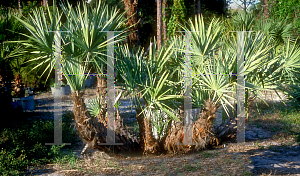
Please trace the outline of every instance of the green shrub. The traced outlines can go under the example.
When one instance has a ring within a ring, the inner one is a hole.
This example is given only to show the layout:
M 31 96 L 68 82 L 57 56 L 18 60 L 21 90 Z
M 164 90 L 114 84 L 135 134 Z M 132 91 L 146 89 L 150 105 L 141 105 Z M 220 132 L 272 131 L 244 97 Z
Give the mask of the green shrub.
M 61 156 L 60 151 L 61 148 L 66 147 L 72 148 L 72 146 L 65 146 L 45 145 L 45 143 L 51 143 L 54 138 L 54 120 L 48 120 L 44 121 L 40 120 L 36 120 L 31 122 L 29 121 L 24 124 L 15 125 L 15 127 L 5 128 L 0 131 L 0 149 L 1 147 L 0 158 L 1 163 L 0 166 L 0 173 L 4 173 L 6 175 L 15 175 L 23 171 L 30 165 L 43 164 L 48 163 L 52 163 L 54 159 Z M 63 142 L 73 143 L 77 142 L 76 134 L 70 124 L 71 120 L 70 113 L 63 116 L 62 128 L 63 130 Z
M 21 154 L 20 155 L 16 154 L 16 150 L 8 151 L 2 148 L 0 151 L 0 173 L 2 173 L 2 175 L 19 175 L 20 171 L 20 170 L 24 170 L 28 164 L 28 159 L 26 159 L 26 155 L 24 154 L 24 150 L 21 150 Z

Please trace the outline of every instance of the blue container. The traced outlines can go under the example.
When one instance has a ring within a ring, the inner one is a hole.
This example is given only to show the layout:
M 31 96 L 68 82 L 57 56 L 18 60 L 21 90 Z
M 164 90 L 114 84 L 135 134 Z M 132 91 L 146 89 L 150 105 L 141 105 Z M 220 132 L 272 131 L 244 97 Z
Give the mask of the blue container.
M 34 110 L 34 97 L 32 94 L 31 96 L 23 97 L 21 98 L 21 102 L 23 110 Z

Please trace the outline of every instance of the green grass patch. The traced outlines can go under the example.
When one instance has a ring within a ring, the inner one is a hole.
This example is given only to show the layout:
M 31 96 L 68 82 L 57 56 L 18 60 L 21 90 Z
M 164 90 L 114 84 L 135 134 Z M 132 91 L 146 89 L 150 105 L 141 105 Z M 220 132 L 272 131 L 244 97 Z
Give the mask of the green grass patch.
M 192 166 L 191 164 L 184 164 L 184 170 L 187 171 L 191 171 L 192 172 L 197 170 L 197 167 Z
M 274 104 L 270 104 L 268 109 L 266 106 L 259 104 L 260 109 L 260 113 L 257 112 L 259 111 L 254 111 L 253 117 L 254 118 L 250 119 L 250 124 L 255 124 L 258 128 L 261 127 L 267 127 L 270 131 L 283 134 L 295 138 L 298 143 L 300 142 L 300 111 L 298 106 L 294 104 L 293 104 L 289 106 L 288 107 L 280 103 L 276 103 Z

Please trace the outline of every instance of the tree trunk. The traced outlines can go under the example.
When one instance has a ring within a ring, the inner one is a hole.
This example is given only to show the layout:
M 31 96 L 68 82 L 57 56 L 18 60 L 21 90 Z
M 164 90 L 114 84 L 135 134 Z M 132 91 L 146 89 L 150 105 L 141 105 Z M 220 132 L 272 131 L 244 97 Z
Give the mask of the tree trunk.
M 16 96 L 20 97 L 24 97 L 25 95 L 25 91 L 23 86 L 22 81 L 20 74 L 17 74 L 15 77 L 14 92 Z
M 263 0 L 264 4 L 263 9 L 263 14 L 266 20 L 269 16 L 268 11 L 268 0 Z
M 167 39 L 167 35 L 166 20 L 166 0 L 163 0 L 163 17 L 165 20 L 163 22 L 163 29 L 164 41 L 165 43 Z
M 101 106 L 100 109 L 100 113 L 97 117 L 97 118 L 99 122 L 104 124 L 105 126 L 107 125 L 106 114 L 106 96 L 107 82 L 106 78 L 98 76 L 97 77 L 97 97 L 101 104 L 103 104 L 102 108 Z
M 201 15 L 201 2 L 202 1 L 198 0 L 198 15 Z
M 97 145 L 97 142 L 95 137 L 99 135 L 97 134 L 102 134 L 101 136 L 105 137 L 105 128 L 103 124 L 99 123 L 100 124 L 98 127 L 96 121 L 91 117 L 89 112 L 88 112 L 85 104 L 83 98 L 83 92 L 72 92 L 72 97 L 74 102 L 74 106 L 73 111 L 75 119 L 76 126 L 80 136 L 84 142 L 88 143 L 88 145 L 92 148 Z M 103 138 L 102 139 L 98 139 L 104 142 L 106 140 Z
M 193 150 L 201 150 L 206 148 L 207 146 L 212 145 L 218 145 L 219 141 L 217 137 L 210 131 L 214 130 L 212 125 L 214 120 L 215 120 L 216 116 L 215 114 L 219 106 L 220 105 L 214 105 L 211 101 L 207 101 L 205 107 L 200 115 L 200 117 L 192 126 L 193 134 L 192 139 L 192 143 L 196 143 L 199 145 L 183 145 L 184 138 L 184 127 L 182 122 L 176 122 L 176 123 L 170 131 L 169 135 L 167 137 L 165 142 L 164 149 L 168 151 L 168 152 L 177 153 L 186 153 Z M 182 145 L 178 145 L 178 144 L 182 144 Z
M 97 115 L 97 118 L 99 122 L 105 124 L 103 125 L 107 126 L 106 107 L 106 102 L 107 104 L 106 97 L 107 83 L 107 79 L 104 77 L 97 76 L 97 97 L 100 102 L 101 105 L 100 110 L 100 114 Z M 123 120 L 121 117 L 120 119 L 119 110 L 117 110 L 117 115 L 115 120 L 116 128 L 116 129 L 123 128 Z
M 46 7 L 48 3 L 48 0 L 42 0 L 41 3 L 41 5 Z
M 162 38 L 162 28 L 161 30 L 162 22 L 162 15 L 161 4 L 161 0 L 156 0 L 157 4 L 157 45 L 159 50 L 161 48 Z
M 23 10 L 22 9 L 21 4 L 21 0 L 18 0 L 18 3 L 19 11 Z
M 138 31 L 137 32 L 138 27 L 138 23 L 139 23 L 138 19 L 138 15 L 137 10 L 138 0 L 122 0 L 125 6 L 125 10 L 130 9 L 127 12 L 127 18 L 129 18 L 127 24 L 126 24 L 128 27 L 134 25 L 133 27 L 130 28 L 129 42 L 129 46 L 131 49 L 134 45 L 138 45 L 139 44 Z M 133 24 L 137 24 L 135 25 Z M 130 17 L 131 16 L 133 17 Z
M 139 144 L 140 142 L 140 148 L 142 149 L 143 153 L 143 154 L 147 154 L 151 153 L 153 154 L 158 152 L 161 151 L 159 147 L 158 141 L 153 137 L 151 121 L 146 118 L 143 113 L 141 115 L 142 110 L 138 108 L 136 108 L 137 115 L 136 118 L 138 122 L 139 126 L 139 135 L 140 139 Z
M 107 129 L 103 123 L 99 122 L 92 118 L 85 105 L 83 97 L 83 92 L 72 92 L 72 97 L 74 102 L 74 106 L 73 111 L 75 119 L 75 123 L 78 130 L 79 134 L 83 141 L 87 143 L 88 147 L 92 149 L 97 149 L 108 152 L 116 151 L 114 152 L 126 151 L 130 151 L 138 149 L 138 143 L 137 139 L 131 136 L 129 132 L 122 128 L 116 130 L 115 143 L 122 143 L 125 145 L 115 145 L 112 147 L 108 145 L 97 145 L 100 143 L 106 143 Z

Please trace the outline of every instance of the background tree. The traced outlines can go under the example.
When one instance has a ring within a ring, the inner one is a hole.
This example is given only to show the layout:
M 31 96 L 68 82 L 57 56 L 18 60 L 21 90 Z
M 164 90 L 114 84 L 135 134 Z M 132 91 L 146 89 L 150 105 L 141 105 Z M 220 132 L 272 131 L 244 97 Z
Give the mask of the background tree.
M 157 40 L 158 48 L 161 48 L 162 42 L 162 15 L 161 0 L 156 0 L 157 4 Z
M 167 35 L 166 20 L 166 9 L 167 3 L 166 5 L 166 0 L 163 0 L 162 6 L 163 8 L 163 33 L 164 41 L 165 43 L 167 39 Z
M 209 21 L 211 17 L 216 16 L 220 17 L 218 16 L 226 15 L 227 13 L 230 2 L 231 1 L 225 0 L 200 0 L 200 6 L 198 0 L 193 2 L 194 1 L 184 0 L 184 2 L 186 9 L 186 14 L 185 21 L 189 21 L 188 20 L 190 17 L 193 21 L 195 15 L 198 14 L 200 9 L 200 12 L 203 16 L 205 21 Z
M 263 14 L 265 18 L 266 19 L 267 19 L 269 15 L 268 10 L 268 0 L 263 0 L 261 1 L 263 5 L 262 4 L 263 8 Z
M 122 0 L 124 3 L 125 7 L 125 11 L 128 10 L 127 13 L 127 18 L 129 18 L 127 24 L 125 25 L 129 26 L 135 25 L 128 30 L 132 31 L 131 32 L 131 34 L 129 36 L 129 45 L 131 49 L 135 44 L 137 47 L 139 39 L 138 34 L 138 30 L 137 32 L 138 26 L 133 24 L 138 24 L 138 13 L 137 8 L 138 4 L 138 0 Z

